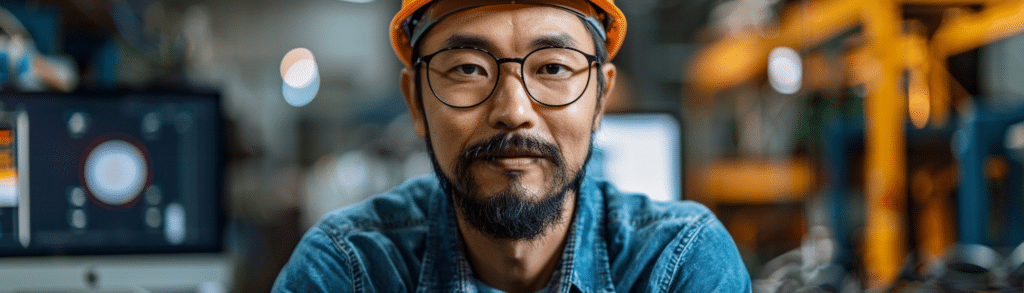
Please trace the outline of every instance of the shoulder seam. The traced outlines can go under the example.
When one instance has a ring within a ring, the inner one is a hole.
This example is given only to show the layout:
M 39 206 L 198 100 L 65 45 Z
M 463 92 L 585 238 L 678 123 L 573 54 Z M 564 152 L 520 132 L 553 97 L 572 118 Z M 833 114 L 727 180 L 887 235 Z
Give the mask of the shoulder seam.
M 623 215 L 627 215 L 630 213 L 624 213 L 620 211 L 613 211 L 608 215 L 612 218 L 628 218 L 629 224 L 635 227 L 640 227 L 649 225 L 650 223 L 662 221 L 668 219 L 674 220 L 679 219 L 681 220 L 692 219 L 692 214 L 682 214 L 667 212 L 650 215 L 646 215 L 639 217 L 623 217 Z M 700 212 L 697 223 L 706 219 L 703 219 L 711 213 L 704 212 Z
M 319 225 L 315 229 L 319 229 L 327 235 L 335 245 L 343 254 L 346 258 L 344 261 L 344 267 L 349 270 L 349 273 L 352 278 L 354 292 L 363 292 L 363 273 L 362 269 L 359 265 L 358 258 L 354 250 L 341 239 L 336 231 L 328 231 L 324 229 Z
M 678 218 L 673 214 L 664 213 L 666 214 L 651 215 L 647 215 L 637 219 L 633 219 L 631 224 L 635 227 L 642 226 L 646 226 L 653 222 L 660 221 L 669 218 Z
M 401 229 L 428 224 L 430 220 L 424 219 L 410 219 L 395 221 L 383 221 L 361 220 L 346 219 L 345 223 L 337 226 L 339 234 L 353 230 L 371 230 L 394 229 Z
M 329 213 L 318 222 L 316 226 L 325 226 L 331 230 L 335 230 L 341 233 L 347 230 L 402 229 L 429 223 L 429 219 L 425 216 L 417 217 L 396 217 L 388 218 L 387 214 L 373 208 L 373 203 L 379 200 L 394 200 L 401 201 L 403 205 L 407 206 L 426 214 L 427 212 L 416 194 L 428 196 L 432 193 L 431 185 L 421 182 L 423 178 L 412 179 L 393 189 L 385 192 L 375 194 L 350 206 L 335 210 Z M 406 192 L 405 195 L 399 191 L 404 188 L 411 189 L 416 192 Z M 357 212 L 364 208 L 367 212 Z
M 671 261 L 669 265 L 669 269 L 665 271 L 658 282 L 661 292 L 669 292 L 672 279 L 678 272 L 683 255 L 693 247 L 695 241 L 686 241 L 700 236 L 699 235 L 713 218 L 711 214 L 707 213 L 703 213 L 698 221 L 695 221 L 695 226 L 691 229 L 686 229 L 679 231 L 672 241 L 673 252 Z

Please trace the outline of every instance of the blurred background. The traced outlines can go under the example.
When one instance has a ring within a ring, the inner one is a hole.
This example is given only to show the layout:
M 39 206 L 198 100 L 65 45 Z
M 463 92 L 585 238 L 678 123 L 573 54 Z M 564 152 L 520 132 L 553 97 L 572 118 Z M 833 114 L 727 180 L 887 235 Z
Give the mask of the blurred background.
M 731 232 L 752 277 L 755 292 L 1021 292 L 1024 277 L 1024 38 L 1024 1 L 1009 0 L 619 0 L 617 4 L 629 20 L 626 42 L 614 61 L 620 71 L 590 172 L 613 180 L 627 191 L 642 191 L 659 200 L 695 200 L 710 207 Z M 181 0 L 0 0 L 0 260 L 0 291 L 205 292 L 267 292 L 299 239 L 321 216 L 432 170 L 422 140 L 415 135 L 397 84 L 400 65 L 389 44 L 387 26 L 401 3 L 381 0 L 205 1 Z M 648 173 L 622 172 L 657 165 Z

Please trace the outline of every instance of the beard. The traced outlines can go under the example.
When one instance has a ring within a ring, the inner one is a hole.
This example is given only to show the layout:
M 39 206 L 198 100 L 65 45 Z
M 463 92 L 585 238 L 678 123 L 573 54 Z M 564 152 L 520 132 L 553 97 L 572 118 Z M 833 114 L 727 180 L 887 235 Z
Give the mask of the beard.
M 433 168 L 438 175 L 441 187 L 450 197 L 456 212 L 460 214 L 465 222 L 481 233 L 492 238 L 510 240 L 534 240 L 543 235 L 548 228 L 560 222 L 564 207 L 564 203 L 570 191 L 578 191 L 585 173 L 585 167 L 592 151 L 589 147 L 586 158 L 578 170 L 570 170 L 557 146 L 537 138 L 516 133 L 507 133 L 497 135 L 474 144 L 463 150 L 455 162 L 453 168 L 453 179 L 443 172 L 433 149 L 429 134 L 425 137 Z M 546 190 L 541 190 L 539 196 L 530 193 L 522 185 L 519 174 L 510 173 L 508 182 L 504 188 L 489 196 L 483 194 L 477 179 L 471 170 L 472 165 L 511 156 L 531 156 L 548 160 L 553 167 L 552 173 Z

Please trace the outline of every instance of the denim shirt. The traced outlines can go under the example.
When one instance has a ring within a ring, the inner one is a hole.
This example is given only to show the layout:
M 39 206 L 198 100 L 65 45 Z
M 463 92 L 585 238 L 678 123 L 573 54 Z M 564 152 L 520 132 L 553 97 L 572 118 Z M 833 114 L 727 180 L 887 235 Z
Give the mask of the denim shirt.
M 576 214 L 557 269 L 547 287 L 548 292 L 751 292 L 751 281 L 734 243 L 722 224 L 705 206 L 689 201 L 655 202 L 640 194 L 621 194 L 610 183 L 587 177 L 582 184 L 577 201 Z M 477 292 L 472 270 L 464 255 L 452 205 L 432 174 L 411 180 L 392 190 L 351 206 L 330 213 L 307 232 L 276 280 L 273 292 Z

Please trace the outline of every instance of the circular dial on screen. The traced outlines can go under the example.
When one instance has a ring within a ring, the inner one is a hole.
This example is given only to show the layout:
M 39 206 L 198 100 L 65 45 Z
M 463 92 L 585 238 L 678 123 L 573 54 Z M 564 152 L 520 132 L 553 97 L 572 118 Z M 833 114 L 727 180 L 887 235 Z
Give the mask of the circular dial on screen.
M 149 172 L 146 158 L 141 150 L 133 144 L 122 140 L 109 140 L 99 144 L 88 153 L 85 161 L 83 173 L 86 185 L 90 193 L 99 201 L 112 207 L 116 207 L 132 202 L 140 195 L 148 180 Z

